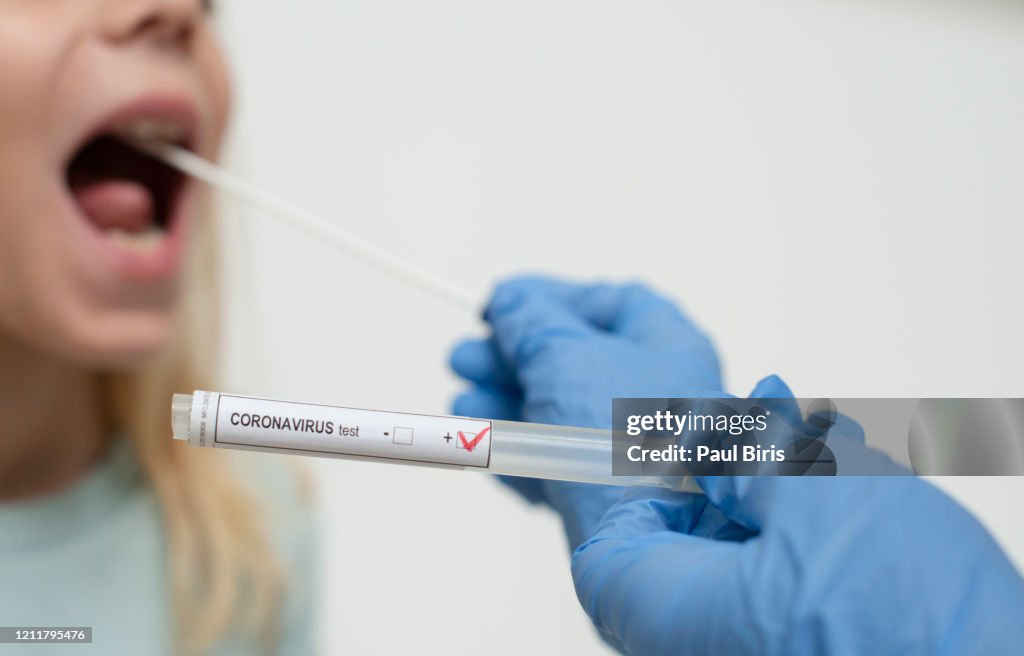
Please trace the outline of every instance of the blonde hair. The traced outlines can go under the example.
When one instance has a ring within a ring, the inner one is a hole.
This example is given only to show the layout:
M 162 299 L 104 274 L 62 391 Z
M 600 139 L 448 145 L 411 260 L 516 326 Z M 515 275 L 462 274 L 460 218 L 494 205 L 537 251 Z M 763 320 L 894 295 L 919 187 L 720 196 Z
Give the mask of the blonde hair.
M 268 648 L 274 641 L 285 580 L 284 571 L 272 551 L 267 528 L 260 520 L 259 506 L 231 471 L 221 451 L 191 448 L 170 438 L 170 400 L 173 393 L 214 388 L 202 364 L 213 360 L 218 326 L 215 265 L 216 229 L 212 221 L 204 218 L 194 239 L 178 343 L 143 370 L 109 375 L 106 381 L 107 397 L 115 426 L 130 441 L 134 455 L 158 499 L 167 536 L 172 600 L 179 637 L 177 648 L 181 654 L 203 654 L 228 632 L 237 629 Z

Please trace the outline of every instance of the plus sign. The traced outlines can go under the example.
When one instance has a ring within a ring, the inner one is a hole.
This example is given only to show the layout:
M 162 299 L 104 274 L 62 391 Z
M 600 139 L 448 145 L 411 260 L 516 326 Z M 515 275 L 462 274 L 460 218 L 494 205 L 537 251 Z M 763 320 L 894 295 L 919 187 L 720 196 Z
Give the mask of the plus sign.
M 446 442 L 450 442 L 452 438 L 453 439 L 449 432 L 442 438 L 446 440 Z

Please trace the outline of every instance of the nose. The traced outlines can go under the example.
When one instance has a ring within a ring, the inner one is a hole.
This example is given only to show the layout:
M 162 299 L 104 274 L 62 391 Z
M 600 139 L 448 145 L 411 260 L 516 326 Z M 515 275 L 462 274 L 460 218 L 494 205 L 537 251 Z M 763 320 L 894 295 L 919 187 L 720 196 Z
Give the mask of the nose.
M 196 27 L 203 18 L 208 2 L 201 0 L 108 0 L 104 5 L 105 10 L 102 22 L 104 37 L 115 42 L 124 42 L 136 40 L 153 42 L 162 46 L 185 48 L 191 43 Z

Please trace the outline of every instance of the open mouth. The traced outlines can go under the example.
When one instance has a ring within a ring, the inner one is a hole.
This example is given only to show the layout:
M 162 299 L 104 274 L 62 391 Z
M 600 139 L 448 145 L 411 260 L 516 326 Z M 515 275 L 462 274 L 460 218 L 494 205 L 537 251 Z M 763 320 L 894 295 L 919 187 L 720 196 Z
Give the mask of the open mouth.
M 95 135 L 74 154 L 66 170 L 66 181 L 71 194 L 82 213 L 93 226 L 111 238 L 136 249 L 146 249 L 158 244 L 172 228 L 186 184 L 185 176 L 128 144 L 133 140 L 169 143 L 189 148 L 190 135 L 187 127 L 172 121 L 147 118 L 131 121 Z

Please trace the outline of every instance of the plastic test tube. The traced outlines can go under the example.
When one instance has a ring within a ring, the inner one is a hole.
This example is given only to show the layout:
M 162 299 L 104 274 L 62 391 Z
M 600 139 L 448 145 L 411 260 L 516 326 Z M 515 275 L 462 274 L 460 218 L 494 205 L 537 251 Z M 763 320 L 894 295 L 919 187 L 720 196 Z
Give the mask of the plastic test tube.
M 174 394 L 172 402 L 172 438 L 197 446 L 247 450 L 481 471 L 496 474 L 611 485 L 643 485 L 685 491 L 700 491 L 689 477 L 637 476 L 612 476 L 612 431 L 506 421 L 371 410 L 266 399 L 196 390 L 193 394 Z

